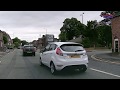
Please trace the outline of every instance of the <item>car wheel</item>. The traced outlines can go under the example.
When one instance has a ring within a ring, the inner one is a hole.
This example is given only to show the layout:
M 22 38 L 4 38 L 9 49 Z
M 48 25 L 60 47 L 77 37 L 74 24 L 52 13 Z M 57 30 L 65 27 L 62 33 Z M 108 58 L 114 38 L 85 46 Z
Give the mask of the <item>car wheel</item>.
M 25 52 L 23 52 L 23 56 L 25 56 Z
M 41 56 L 39 62 L 41 67 L 42 65 L 43 67 L 43 64 L 41 58 Z
M 35 52 L 33 54 L 35 57 Z
M 84 66 L 80 68 L 79 71 L 84 72 L 88 69 L 86 68 L 88 67 Z
M 56 71 L 54 63 L 51 63 L 50 65 L 50 69 L 52 74 L 55 75 L 57 71 Z

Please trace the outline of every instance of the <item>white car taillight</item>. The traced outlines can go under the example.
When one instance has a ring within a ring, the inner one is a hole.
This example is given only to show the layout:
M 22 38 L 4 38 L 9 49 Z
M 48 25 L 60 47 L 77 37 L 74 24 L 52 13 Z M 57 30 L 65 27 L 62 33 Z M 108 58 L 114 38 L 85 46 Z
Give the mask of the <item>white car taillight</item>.
M 63 54 L 59 47 L 56 49 L 56 54 L 62 56 L 63 56 Z

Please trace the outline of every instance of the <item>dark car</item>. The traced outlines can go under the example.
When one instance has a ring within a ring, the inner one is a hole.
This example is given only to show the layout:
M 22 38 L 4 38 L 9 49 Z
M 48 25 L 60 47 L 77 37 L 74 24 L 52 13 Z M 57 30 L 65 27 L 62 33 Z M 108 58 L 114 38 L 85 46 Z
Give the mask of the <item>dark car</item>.
M 23 56 L 27 55 L 28 54 L 34 55 L 35 56 L 36 49 L 37 48 L 32 45 L 24 45 L 22 49 L 23 49 Z

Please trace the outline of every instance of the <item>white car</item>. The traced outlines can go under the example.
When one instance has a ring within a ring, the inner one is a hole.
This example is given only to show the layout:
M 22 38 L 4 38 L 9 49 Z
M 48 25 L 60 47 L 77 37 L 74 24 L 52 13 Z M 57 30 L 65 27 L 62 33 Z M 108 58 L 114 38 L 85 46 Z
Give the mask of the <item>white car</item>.
M 81 71 L 85 72 L 87 70 L 88 64 L 88 57 L 85 50 L 82 45 L 77 43 L 71 42 L 53 42 L 49 44 L 44 48 L 44 49 L 40 51 L 40 65 L 44 65 L 43 64 L 49 67 L 51 71 L 52 74 L 54 74 L 58 71 L 65 69 L 79 69 Z

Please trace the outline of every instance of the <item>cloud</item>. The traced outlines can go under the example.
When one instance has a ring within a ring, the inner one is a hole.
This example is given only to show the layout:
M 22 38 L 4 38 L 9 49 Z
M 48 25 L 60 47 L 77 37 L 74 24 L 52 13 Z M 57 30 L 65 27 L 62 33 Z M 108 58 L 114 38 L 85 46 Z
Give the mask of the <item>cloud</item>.
M 101 20 L 103 19 L 99 16 L 101 12 L 102 11 L 0 11 L 0 29 L 9 33 L 11 37 L 18 36 L 18 38 L 27 39 L 29 41 L 36 39 L 34 38 L 39 38 L 39 36 L 47 33 L 51 34 L 55 34 L 55 37 L 57 37 L 57 39 L 60 32 L 60 28 L 62 27 L 63 23 L 63 22 L 66 18 L 70 18 L 74 17 L 81 21 L 82 21 L 82 17 L 79 15 L 82 14 L 84 12 L 85 14 L 83 16 L 83 23 L 86 24 L 87 24 L 87 21 L 92 20 Z

